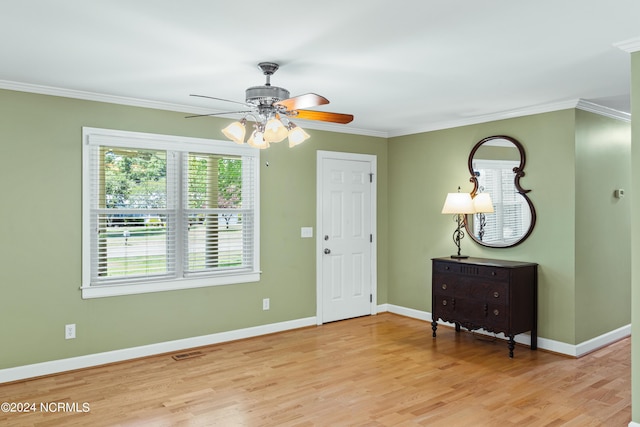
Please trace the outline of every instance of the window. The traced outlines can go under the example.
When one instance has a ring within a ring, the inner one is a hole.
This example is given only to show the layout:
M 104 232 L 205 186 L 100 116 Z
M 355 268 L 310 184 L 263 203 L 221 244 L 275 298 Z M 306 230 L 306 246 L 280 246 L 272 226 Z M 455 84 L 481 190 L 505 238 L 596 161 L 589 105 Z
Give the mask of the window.
M 83 128 L 83 298 L 100 297 L 259 281 L 259 189 L 258 150 L 227 142 L 90 128 Z

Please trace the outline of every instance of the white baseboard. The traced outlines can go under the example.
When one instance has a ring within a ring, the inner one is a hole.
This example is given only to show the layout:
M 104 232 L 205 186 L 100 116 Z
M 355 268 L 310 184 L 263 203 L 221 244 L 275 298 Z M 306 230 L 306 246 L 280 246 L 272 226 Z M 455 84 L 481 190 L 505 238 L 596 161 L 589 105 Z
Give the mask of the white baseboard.
M 628 427 L 640 427 L 640 423 L 638 423 L 631 421 L 628 425 Z
M 226 342 L 316 325 L 316 316 L 283 322 L 183 339 L 136 347 L 57 360 L 10 368 L 0 369 L 0 384 L 68 371 L 160 354 L 174 352 L 187 349 Z M 544 338 L 538 338 L 538 348 L 575 357 L 579 357 L 590 352 L 631 335 L 631 324 L 623 327 L 577 345 L 572 345 Z M 430 312 L 389 304 L 382 304 L 377 306 L 378 313 L 388 312 L 429 322 L 433 320 Z M 515 337 L 516 342 L 530 345 L 530 334 L 521 334 Z M 506 339 L 503 334 L 497 334 L 498 338 Z M 453 325 L 445 321 L 438 324 Z M 640 424 L 630 425 L 632 427 L 640 427 Z
M 576 346 L 576 356 L 579 357 L 627 337 L 631 335 L 631 324 L 630 324 L 581 343 Z
M 540 337 L 537 339 L 538 348 L 557 353 L 563 354 L 574 357 L 579 357 L 631 335 L 631 325 L 629 324 L 579 344 L 575 345 Z M 385 311 L 430 322 L 432 321 L 431 313 L 390 304 L 384 304 Z M 530 345 L 531 339 L 530 334 L 520 334 L 515 337 L 515 342 L 526 345 Z M 438 323 L 444 325 L 453 326 L 452 323 L 439 321 Z M 497 334 L 497 338 L 508 339 L 502 334 Z M 493 336 L 493 334 L 481 331 L 477 332 Z
M 226 342 L 316 325 L 316 317 L 311 317 L 295 320 L 265 325 L 195 337 L 142 346 L 51 361 L 4 369 L 0 370 L 0 384 L 73 370 L 85 368 L 165 353 L 175 352 L 181 350 Z
M 431 313 L 414 309 L 409 308 L 395 305 L 391 304 L 385 304 L 384 311 L 400 315 L 417 319 L 429 322 L 433 321 L 432 320 Z

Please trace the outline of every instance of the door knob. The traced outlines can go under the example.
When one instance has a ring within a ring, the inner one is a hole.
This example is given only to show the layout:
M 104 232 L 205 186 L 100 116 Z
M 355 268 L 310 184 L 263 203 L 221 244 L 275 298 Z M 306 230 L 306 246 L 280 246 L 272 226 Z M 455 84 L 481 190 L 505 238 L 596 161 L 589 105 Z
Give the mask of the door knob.
M 324 254 L 329 254 L 331 253 L 330 249 L 326 248 L 324 250 Z

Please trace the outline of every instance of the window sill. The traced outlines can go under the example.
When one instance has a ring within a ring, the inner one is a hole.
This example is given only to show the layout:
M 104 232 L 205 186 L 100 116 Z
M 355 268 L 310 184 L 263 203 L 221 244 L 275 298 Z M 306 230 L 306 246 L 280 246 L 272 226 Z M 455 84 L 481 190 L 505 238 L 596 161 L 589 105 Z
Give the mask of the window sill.
M 260 272 L 252 272 L 243 274 L 235 274 L 231 276 L 223 276 L 166 281 L 148 282 L 132 284 L 121 284 L 103 285 L 83 286 L 81 289 L 83 299 L 88 299 L 127 295 L 191 289 L 234 284 L 256 282 L 260 281 Z

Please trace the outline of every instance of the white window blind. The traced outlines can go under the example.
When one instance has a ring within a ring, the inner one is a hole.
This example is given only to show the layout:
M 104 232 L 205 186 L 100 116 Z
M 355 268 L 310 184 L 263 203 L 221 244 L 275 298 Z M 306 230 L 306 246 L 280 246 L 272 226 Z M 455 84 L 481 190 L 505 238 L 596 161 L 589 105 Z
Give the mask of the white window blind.
M 520 166 L 518 161 L 475 159 L 473 165 L 480 191 L 489 193 L 494 207 L 494 213 L 485 215 L 486 225 L 483 230 L 483 242 L 503 245 L 513 241 L 525 233 L 523 224 L 529 224 L 530 212 L 526 204 L 526 200 L 516 190 L 513 168 Z M 479 235 L 479 222 L 474 221 L 474 235 Z
M 97 297 L 227 284 L 259 280 L 259 186 L 257 150 L 221 141 L 85 128 L 83 132 L 83 297 Z
M 175 181 L 174 162 L 167 158 L 167 151 L 98 146 L 90 146 L 90 162 L 95 165 L 89 178 L 91 186 L 91 229 L 96 231 L 92 244 L 92 254 L 91 283 L 115 283 L 143 279 L 175 276 L 175 256 L 176 214 L 175 205 L 170 207 L 172 195 L 175 191 Z
M 254 231 L 254 203 L 252 195 L 257 191 L 253 186 L 252 168 L 240 156 L 224 156 L 202 153 L 189 153 L 185 158 L 184 168 L 187 172 L 187 177 L 184 181 L 186 233 L 185 250 L 186 263 L 184 267 L 186 274 L 191 274 L 221 270 L 250 269 L 253 258 L 253 245 L 250 237 Z

